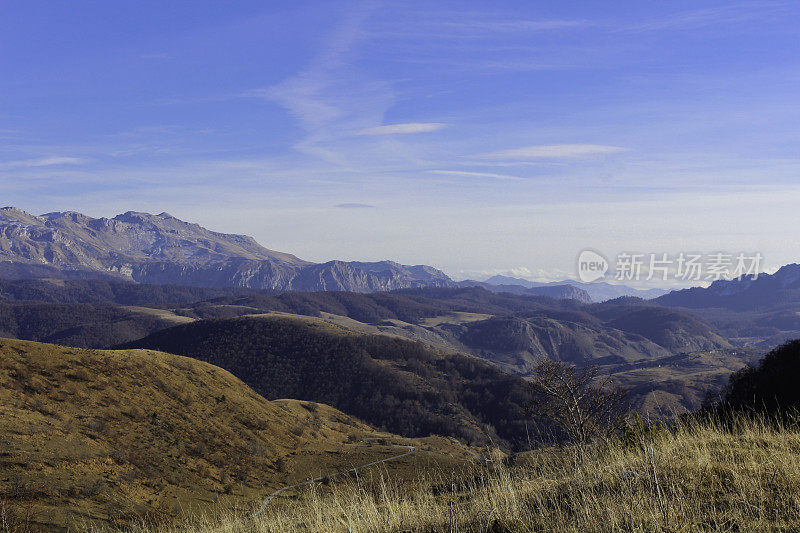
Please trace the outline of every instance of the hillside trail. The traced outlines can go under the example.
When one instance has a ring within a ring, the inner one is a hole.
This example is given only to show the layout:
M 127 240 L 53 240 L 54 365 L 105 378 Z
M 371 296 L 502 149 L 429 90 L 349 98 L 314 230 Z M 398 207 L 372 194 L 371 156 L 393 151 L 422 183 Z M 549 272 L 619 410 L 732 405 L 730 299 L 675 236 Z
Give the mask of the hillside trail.
M 394 448 L 405 448 L 407 451 L 401 454 L 359 465 L 347 470 L 340 471 L 280 488 L 267 496 L 262 502 L 258 509 L 247 518 L 252 520 L 262 514 L 269 504 L 275 497 L 284 492 L 322 481 L 327 478 L 331 478 L 352 473 L 356 473 L 359 471 L 372 466 L 397 460 L 411 455 L 417 452 L 417 447 L 409 445 L 391 444 Z M 380 440 L 378 439 L 368 439 L 371 440 Z
M 472 456 L 476 460 L 482 462 L 486 462 L 488 458 L 479 455 L 471 450 L 466 446 L 456 439 L 451 437 L 452 442 L 463 449 L 467 453 Z

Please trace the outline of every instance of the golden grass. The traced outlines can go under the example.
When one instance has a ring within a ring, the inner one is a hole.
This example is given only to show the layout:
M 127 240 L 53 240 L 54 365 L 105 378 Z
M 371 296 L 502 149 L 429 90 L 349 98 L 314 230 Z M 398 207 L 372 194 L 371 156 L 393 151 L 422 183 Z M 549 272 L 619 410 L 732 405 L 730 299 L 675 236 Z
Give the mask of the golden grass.
M 25 341 L 0 339 L 0 533 L 9 533 L 3 527 L 3 512 L 29 517 L 32 524 L 47 529 L 72 528 L 96 524 L 122 526 L 137 517 L 148 516 L 158 520 L 172 520 L 186 513 L 215 513 L 218 506 L 248 510 L 253 503 L 281 486 L 398 454 L 392 443 L 414 444 L 420 453 L 387 466 L 394 476 L 410 479 L 418 467 L 439 464 L 448 469 L 468 461 L 468 455 L 445 439 L 403 439 L 374 429 L 326 405 L 294 400 L 267 401 L 228 372 L 204 362 L 150 350 L 86 350 Z
M 290 532 L 498 532 L 555 531 L 574 532 L 597 531 L 795 531 L 800 529 L 800 430 L 787 428 L 776 429 L 758 421 L 746 421 L 729 431 L 714 423 L 684 423 L 673 431 L 659 431 L 623 441 L 584 447 L 553 448 L 522 454 L 513 466 L 490 462 L 465 483 L 443 479 L 430 479 L 418 489 L 410 490 L 386 477 L 376 475 L 348 481 L 325 491 L 315 488 L 308 489 L 292 502 L 277 502 L 254 521 L 224 514 L 211 521 L 195 520 L 176 526 L 158 528 L 139 524 L 133 533 Z

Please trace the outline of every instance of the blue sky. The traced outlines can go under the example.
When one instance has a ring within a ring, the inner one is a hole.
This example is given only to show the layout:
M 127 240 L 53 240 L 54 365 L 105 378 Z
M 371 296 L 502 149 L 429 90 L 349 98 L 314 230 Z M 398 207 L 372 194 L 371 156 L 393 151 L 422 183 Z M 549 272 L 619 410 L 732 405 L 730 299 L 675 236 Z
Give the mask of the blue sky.
M 504 271 L 544 280 L 571 275 L 577 252 L 589 246 L 612 256 L 618 252 L 761 251 L 769 268 L 800 260 L 796 210 L 800 202 L 800 4 L 796 2 L 529 2 L 139 2 L 68 2 L 8 1 L 0 3 L 0 201 L 36 213 L 74 209 L 98 217 L 129 210 L 168 212 L 216 230 L 251 234 L 266 246 L 311 259 L 388 259 L 436 265 L 455 277 L 479 277 Z

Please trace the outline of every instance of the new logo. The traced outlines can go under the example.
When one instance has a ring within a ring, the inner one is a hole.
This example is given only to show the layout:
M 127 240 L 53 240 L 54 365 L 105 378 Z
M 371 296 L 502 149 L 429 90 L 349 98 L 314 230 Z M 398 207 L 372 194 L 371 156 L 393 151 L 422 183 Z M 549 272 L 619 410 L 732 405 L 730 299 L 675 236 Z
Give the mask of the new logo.
M 604 277 L 609 268 L 609 262 L 600 254 L 592 250 L 582 250 L 578 257 L 577 269 L 580 281 L 587 283 L 599 280 Z

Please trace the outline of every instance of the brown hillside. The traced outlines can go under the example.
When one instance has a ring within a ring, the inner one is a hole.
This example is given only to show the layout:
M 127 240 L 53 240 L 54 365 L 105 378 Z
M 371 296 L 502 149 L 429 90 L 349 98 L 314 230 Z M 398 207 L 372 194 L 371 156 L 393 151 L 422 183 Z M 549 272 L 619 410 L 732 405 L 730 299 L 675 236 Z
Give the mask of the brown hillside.
M 397 448 L 364 440 L 379 437 L 388 444 L 409 442 L 375 430 L 325 405 L 290 400 L 266 401 L 229 373 L 217 367 L 188 358 L 147 350 L 107 351 L 84 350 L 30 342 L 0 339 L 0 501 L 19 515 L 30 509 L 36 522 L 50 529 L 103 521 L 120 524 L 143 515 L 165 520 L 219 506 L 249 508 L 272 490 L 300 480 L 397 454 Z M 389 470 L 420 468 L 419 461 L 444 464 L 465 461 L 465 453 L 443 439 L 417 441 L 420 453 L 396 463 L 386 463 Z

